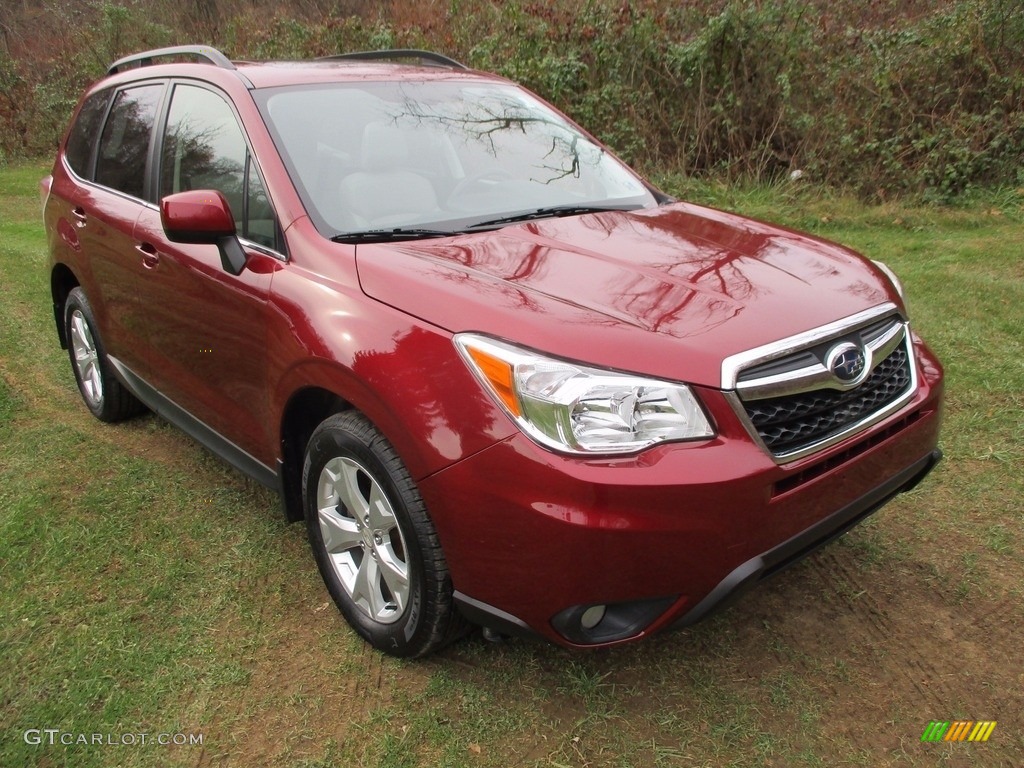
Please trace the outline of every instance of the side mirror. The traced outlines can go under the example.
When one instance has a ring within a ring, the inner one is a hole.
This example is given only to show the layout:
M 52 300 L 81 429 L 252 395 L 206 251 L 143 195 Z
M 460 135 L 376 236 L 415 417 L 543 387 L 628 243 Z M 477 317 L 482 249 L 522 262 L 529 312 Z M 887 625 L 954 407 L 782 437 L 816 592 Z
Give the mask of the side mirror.
M 238 239 L 233 216 L 229 204 L 221 192 L 214 190 L 196 190 L 173 194 L 161 199 L 161 220 L 165 234 L 171 242 L 194 244 L 212 244 L 218 246 L 224 270 L 236 276 L 245 268 L 246 256 Z

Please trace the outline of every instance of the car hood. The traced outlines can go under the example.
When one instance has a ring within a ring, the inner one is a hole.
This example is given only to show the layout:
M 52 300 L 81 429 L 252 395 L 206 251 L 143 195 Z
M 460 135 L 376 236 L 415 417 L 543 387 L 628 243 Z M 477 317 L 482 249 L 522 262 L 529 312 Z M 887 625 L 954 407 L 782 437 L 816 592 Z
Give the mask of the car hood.
M 722 360 L 727 356 L 799 333 L 898 298 L 873 265 L 843 247 L 783 228 L 691 204 L 677 203 L 653 209 L 629 212 L 616 211 L 535 221 L 494 231 L 412 243 L 357 246 L 360 285 L 369 296 L 452 332 L 477 331 L 582 362 L 710 386 L 720 386 Z

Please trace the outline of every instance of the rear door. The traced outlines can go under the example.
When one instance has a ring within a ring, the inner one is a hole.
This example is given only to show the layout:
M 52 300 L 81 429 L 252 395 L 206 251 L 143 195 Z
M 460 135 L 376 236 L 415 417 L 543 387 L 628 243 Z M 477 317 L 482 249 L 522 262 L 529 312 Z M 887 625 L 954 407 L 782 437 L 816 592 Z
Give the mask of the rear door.
M 50 200 L 61 209 L 46 215 L 57 215 L 59 236 L 71 252 L 67 259 L 80 281 L 93 308 L 108 355 L 143 375 L 148 339 L 136 292 L 144 268 L 144 254 L 137 250 L 133 232 L 138 218 L 146 208 L 145 192 L 153 129 L 166 83 L 151 80 L 112 91 L 100 91 L 87 99 L 71 132 L 64 159 L 71 174 L 56 174 Z
M 266 345 L 268 298 L 273 273 L 284 261 L 277 249 L 281 237 L 256 165 L 234 110 L 222 94 L 199 84 L 174 82 L 158 147 L 157 198 L 185 190 L 216 189 L 229 200 L 248 261 L 238 277 L 223 270 L 217 246 L 170 243 L 163 232 L 158 210 L 146 209 L 139 218 L 134 234 L 139 248 L 151 255 L 149 266 L 139 283 L 139 299 L 146 316 L 153 385 L 166 397 L 200 423 L 197 427 L 214 433 L 196 436 L 228 453 L 239 449 L 266 466 L 272 465 L 274 424 L 269 424 Z

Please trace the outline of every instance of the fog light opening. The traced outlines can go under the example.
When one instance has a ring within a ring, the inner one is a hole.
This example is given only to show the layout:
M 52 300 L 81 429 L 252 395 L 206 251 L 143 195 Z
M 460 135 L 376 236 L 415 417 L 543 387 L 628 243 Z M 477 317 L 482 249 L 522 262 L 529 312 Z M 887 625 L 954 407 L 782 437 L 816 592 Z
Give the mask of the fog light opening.
M 606 606 L 601 604 L 590 607 L 583 613 L 579 620 L 582 629 L 587 630 L 592 630 L 604 619 L 606 612 Z
M 614 642 L 634 637 L 644 631 L 678 599 L 677 595 L 668 597 L 645 599 L 619 603 L 585 603 L 572 606 L 561 611 L 551 618 L 552 627 L 567 640 L 580 645 L 591 645 Z

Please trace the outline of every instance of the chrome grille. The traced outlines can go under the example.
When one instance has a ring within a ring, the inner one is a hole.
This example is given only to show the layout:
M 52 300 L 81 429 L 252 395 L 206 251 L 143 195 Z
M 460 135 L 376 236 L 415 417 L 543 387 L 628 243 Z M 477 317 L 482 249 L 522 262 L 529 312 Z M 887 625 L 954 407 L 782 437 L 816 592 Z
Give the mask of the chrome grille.
M 809 455 L 870 427 L 898 409 L 912 398 L 917 383 L 909 328 L 894 306 L 886 305 L 814 331 L 728 358 L 723 365 L 723 388 L 736 390 L 731 396 L 738 414 L 745 419 L 748 428 L 779 463 Z M 843 378 L 831 362 L 837 357 L 832 352 L 859 349 L 866 366 L 860 376 Z
M 906 348 L 901 346 L 877 366 L 865 382 L 852 391 L 820 390 L 788 396 L 745 402 L 744 406 L 752 424 L 766 446 L 774 455 L 785 455 L 824 440 L 884 408 L 906 392 L 912 381 Z

